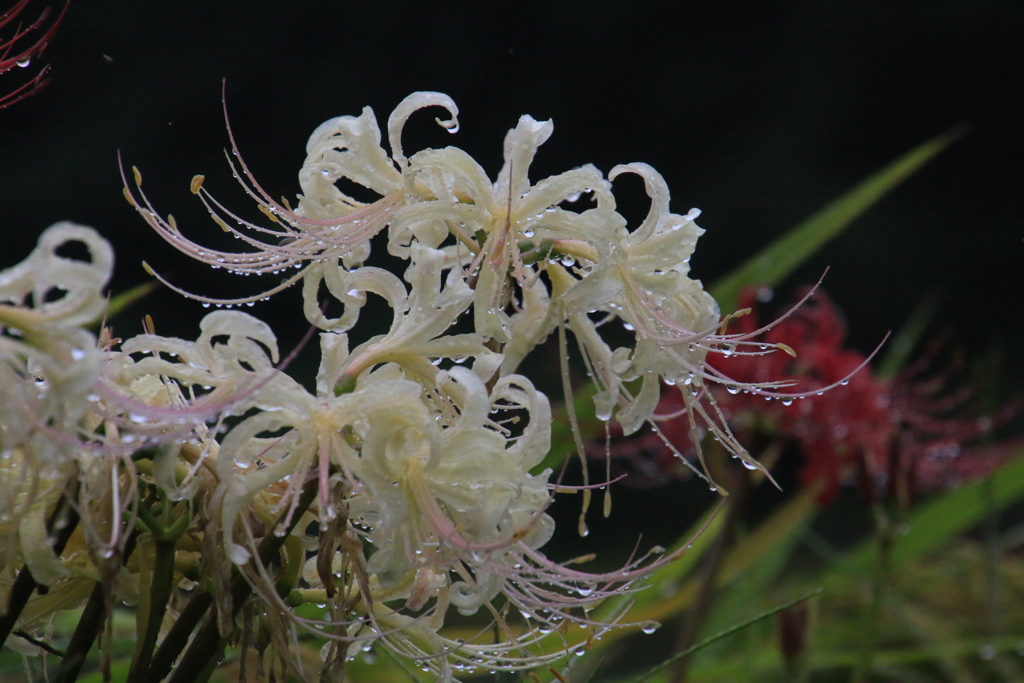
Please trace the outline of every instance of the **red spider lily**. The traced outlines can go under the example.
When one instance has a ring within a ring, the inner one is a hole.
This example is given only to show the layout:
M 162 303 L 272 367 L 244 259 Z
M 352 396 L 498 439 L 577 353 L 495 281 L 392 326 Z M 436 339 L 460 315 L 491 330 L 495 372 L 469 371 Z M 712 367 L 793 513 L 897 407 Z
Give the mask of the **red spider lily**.
M 935 346 L 923 357 L 910 365 L 892 381 L 890 388 L 890 419 L 897 431 L 892 447 L 889 468 L 888 495 L 903 498 L 920 493 L 925 493 L 987 475 L 1020 448 L 1020 439 L 988 444 L 977 443 L 994 429 L 1004 424 L 1016 414 L 1019 406 L 1015 401 L 996 410 L 992 416 L 964 417 L 956 415 L 974 395 L 970 386 L 951 391 L 947 390 L 960 363 L 955 362 L 940 371 L 930 370 L 939 347 Z
M 891 381 L 881 381 L 868 367 L 850 377 L 850 373 L 864 363 L 865 355 L 845 347 L 846 327 L 839 310 L 821 290 L 757 339 L 765 345 L 783 344 L 795 350 L 797 356 L 773 353 L 758 354 L 708 355 L 708 365 L 742 385 L 794 380 L 793 390 L 809 396 L 797 399 L 766 399 L 761 394 L 714 386 L 715 399 L 740 441 L 751 441 L 755 432 L 770 424 L 780 437 L 797 443 L 806 460 L 800 476 L 805 483 L 822 482 L 821 502 L 829 502 L 841 484 L 859 480 L 867 497 L 895 497 L 903 500 L 990 473 L 1013 453 L 1015 442 L 981 448 L 976 442 L 1016 413 L 1013 404 L 988 417 L 970 418 L 955 415 L 973 394 L 969 387 L 953 392 L 946 391 L 952 372 L 926 374 L 929 358 L 916 362 Z M 660 427 L 629 440 L 612 440 L 612 457 L 627 464 L 632 485 L 655 485 L 684 474 L 684 469 L 668 443 L 683 454 L 693 450 L 688 421 L 677 416 L 685 409 L 676 392 L 665 391 L 659 405 Z M 729 331 L 743 333 L 757 329 L 756 315 L 733 319 Z M 745 295 L 744 306 L 754 303 L 752 290 Z M 841 386 L 825 389 L 849 377 Z
M 48 46 L 67 10 L 66 4 L 63 10 L 41 35 L 37 35 L 37 31 L 42 31 L 51 12 L 51 8 L 45 8 L 36 20 L 26 26 L 20 23 L 15 24 L 14 34 L 8 38 L 0 37 L 0 76 L 17 67 L 28 67 L 33 59 L 41 55 Z M 28 80 L 5 95 L 0 95 L 0 109 L 8 107 L 38 92 L 49 84 L 49 66 L 45 65 Z M 18 0 L 13 7 L 0 16 L 0 30 L 15 21 L 28 4 L 30 0 Z
M 764 341 L 768 343 L 785 343 L 796 351 L 796 358 L 775 355 L 715 358 L 710 361 L 726 373 L 745 382 L 768 376 L 797 380 L 799 390 L 817 394 L 795 401 L 765 401 L 759 396 L 740 394 L 723 397 L 721 403 L 727 415 L 736 416 L 746 413 L 764 416 L 777 426 L 781 434 L 797 441 L 807 460 L 801 476 L 805 482 L 820 481 L 824 483 L 822 500 L 830 499 L 843 481 L 859 468 L 872 479 L 884 472 L 893 429 L 887 410 L 890 404 L 886 386 L 875 378 L 869 368 L 857 373 L 846 384 L 827 391 L 819 391 L 843 379 L 864 362 L 866 356 L 843 346 L 847 332 L 841 313 L 821 290 L 783 322 L 768 332 Z

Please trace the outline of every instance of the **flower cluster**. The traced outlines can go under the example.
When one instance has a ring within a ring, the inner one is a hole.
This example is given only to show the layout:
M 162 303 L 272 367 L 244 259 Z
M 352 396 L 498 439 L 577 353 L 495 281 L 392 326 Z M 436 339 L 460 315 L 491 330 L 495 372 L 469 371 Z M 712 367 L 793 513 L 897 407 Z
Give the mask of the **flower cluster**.
M 142 578 L 107 583 L 122 598 L 132 580 L 154 586 L 139 613 L 152 624 L 139 652 L 155 644 L 162 610 L 157 589 L 161 552 L 173 554 L 175 578 L 202 583 L 189 605 L 214 604 L 213 636 L 253 639 L 301 672 L 293 640 L 304 630 L 328 641 L 322 655 L 330 672 L 375 644 L 417 662 L 446 681 L 458 670 L 521 670 L 559 659 L 621 620 L 621 613 L 600 621 L 590 611 L 607 598 L 637 590 L 636 582 L 675 556 L 655 549 L 610 573 L 586 573 L 541 553 L 555 526 L 547 511 L 557 487 L 541 464 L 551 445 L 551 406 L 520 369 L 529 352 L 557 332 L 565 387 L 570 392 L 568 339 L 571 332 L 594 383 L 596 415 L 632 434 L 652 418 L 664 385 L 674 386 L 694 432 L 708 430 L 750 469 L 760 468 L 733 436 L 708 387 L 737 381 L 707 363 L 708 353 L 769 355 L 786 344 L 752 346 L 759 330 L 726 335 L 716 303 L 689 274 L 689 259 L 701 231 L 694 222 L 698 212 L 672 214 L 663 177 L 644 163 L 616 166 L 607 177 L 590 165 L 531 183 L 528 170 L 554 126 L 524 115 L 504 139 L 504 164 L 495 181 L 461 148 L 425 149 L 407 157 L 400 140 L 407 119 L 422 107 L 443 107 L 451 118 L 437 123 L 454 133 L 458 128 L 456 104 L 444 94 L 424 92 L 406 98 L 387 120 L 388 153 L 373 110 L 324 122 L 309 138 L 296 205 L 274 200 L 255 180 L 232 142 L 229 163 L 267 220 L 247 222 L 209 195 L 199 175 L 191 183 L 217 224 L 248 246 L 239 252 L 209 249 L 188 238 L 142 194 L 139 171 L 124 195 L 167 242 L 209 266 L 241 274 L 286 274 L 281 282 L 250 297 L 221 300 L 170 287 L 209 306 L 251 304 L 294 284 L 302 287 L 304 317 L 319 333 L 321 360 L 314 393 L 286 374 L 271 327 L 251 315 L 228 309 L 207 314 L 195 341 L 158 336 L 152 329 L 119 344 L 81 329 L 99 315 L 112 256 L 106 243 L 89 229 L 61 225 L 46 232 L 36 255 L 3 276 L 3 361 L 4 459 L 32 466 L 3 465 L 6 479 L 22 478 L 1 501 L 6 521 L 35 505 L 29 530 L 6 530 L 24 549 L 6 564 L 41 553 L 52 567 L 44 582 L 56 583 L 71 559 L 26 547 L 47 537 L 43 504 L 64 492 L 80 510 L 96 509 L 79 545 L 108 560 L 107 577 L 125 574 Z M 652 204 L 646 219 L 632 231 L 616 209 L 611 180 L 626 172 L 642 177 Z M 153 657 L 137 655 L 132 668 L 163 676 L 191 631 L 181 624 L 200 608 L 185 607 Z M 348 333 L 358 324 L 369 294 L 383 299 L 394 315 L 387 331 L 351 348 Z M 451 608 L 468 616 L 484 611 L 493 624 L 460 640 L 442 628 Z M 367 263 L 380 246 L 409 264 L 402 277 Z M 68 239 L 86 243 L 92 258 L 68 266 L 54 249 Z M 220 638 L 195 637 L 172 681 L 186 676 L 198 654 Z M 300 619 L 291 608 L 307 600 L 328 606 L 325 620 Z M 380 197 L 363 204 L 340 190 L 340 178 L 362 186 Z M 633 335 L 633 343 L 613 349 L 603 334 L 616 323 Z M 760 377 L 746 388 L 767 395 L 780 384 Z M 68 479 L 82 482 L 80 490 L 61 489 Z M 55 304 L 46 295 L 55 288 L 65 293 Z M 328 318 L 325 298 L 342 312 Z M 592 486 L 584 481 L 584 515 Z M 590 636 L 570 638 L 573 627 Z
M 0 392 L 0 533 L 4 539 L 2 563 L 8 578 L 22 561 L 45 586 L 68 575 L 47 544 L 46 516 L 75 466 L 82 457 L 79 436 L 95 420 L 91 408 L 93 392 L 103 364 L 103 354 L 94 337 L 81 327 L 101 315 L 104 305 L 103 291 L 113 265 L 113 254 L 108 244 L 91 229 L 63 222 L 45 230 L 32 254 L 19 265 L 0 273 L 0 354 Z M 85 244 L 91 259 L 87 262 L 61 257 L 56 251 L 70 241 Z M 84 478 L 100 469 L 87 461 L 82 463 Z M 97 486 L 104 487 L 100 477 L 90 477 Z
M 104 329 L 99 338 L 85 327 L 100 320 L 108 304 L 104 290 L 113 267 L 113 249 L 92 228 L 63 222 L 46 229 L 32 254 L 20 264 L 0 273 L 0 452 L 0 568 L 0 583 L 9 589 L 21 565 L 38 584 L 59 587 L 49 601 L 70 607 L 87 595 L 92 582 L 118 576 L 139 504 L 136 482 L 139 462 L 155 461 L 154 481 L 180 499 L 195 490 L 195 471 L 176 479 L 173 462 L 179 451 L 216 447 L 205 424 L 245 410 L 255 382 L 245 383 L 240 363 L 257 365 L 252 339 L 268 340 L 266 326 L 233 312 L 220 312 L 205 319 L 197 342 L 160 338 L 146 333 L 124 342 L 118 351 Z M 22 626 L 34 626 L 46 612 L 45 601 L 22 614 Z M 118 583 L 118 596 L 134 601 L 135 580 Z M 70 550 L 62 558 L 53 552 L 63 531 Z M 66 503 L 74 511 L 67 517 L 53 517 Z M 176 354 L 174 363 L 160 359 L 160 352 Z M 228 344 L 211 343 L 217 334 L 228 338 Z M 84 258 L 62 255 L 84 249 Z M 191 389 L 195 383 L 213 391 Z M 132 354 L 148 356 L 137 361 Z

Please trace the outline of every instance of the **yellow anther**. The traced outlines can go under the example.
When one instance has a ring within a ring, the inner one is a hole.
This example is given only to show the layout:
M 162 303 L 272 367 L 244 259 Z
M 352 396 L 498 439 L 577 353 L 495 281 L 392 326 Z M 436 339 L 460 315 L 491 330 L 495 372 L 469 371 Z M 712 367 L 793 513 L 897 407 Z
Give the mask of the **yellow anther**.
M 275 214 L 269 210 L 266 206 L 262 204 L 258 204 L 259 210 L 274 222 L 279 222 L 279 220 Z M 196 177 L 201 177 L 200 175 Z

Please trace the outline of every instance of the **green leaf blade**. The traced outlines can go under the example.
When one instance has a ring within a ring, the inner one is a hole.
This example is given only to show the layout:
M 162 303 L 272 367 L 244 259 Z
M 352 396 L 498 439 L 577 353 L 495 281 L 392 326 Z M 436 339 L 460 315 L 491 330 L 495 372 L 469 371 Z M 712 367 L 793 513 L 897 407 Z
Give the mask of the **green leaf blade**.
M 860 183 L 790 230 L 757 254 L 720 279 L 710 290 L 724 312 L 737 308 L 742 290 L 747 287 L 764 285 L 776 286 L 817 251 L 892 190 L 922 167 L 966 132 L 965 126 L 958 126 L 929 140 L 898 158 Z

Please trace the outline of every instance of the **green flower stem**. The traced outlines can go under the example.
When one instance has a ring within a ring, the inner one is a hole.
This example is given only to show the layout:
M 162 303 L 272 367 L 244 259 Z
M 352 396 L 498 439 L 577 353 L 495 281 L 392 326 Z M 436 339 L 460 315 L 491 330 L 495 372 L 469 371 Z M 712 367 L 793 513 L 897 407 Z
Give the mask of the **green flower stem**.
M 725 519 L 703 568 L 696 602 L 689 612 L 678 637 L 676 651 L 688 651 L 697 641 L 701 627 L 710 611 L 724 558 L 735 534 L 750 488 L 750 477 L 746 469 L 735 473 L 733 484 L 733 492 L 728 499 Z M 690 659 L 683 657 L 675 662 L 669 678 L 674 683 L 684 683 L 687 678 L 687 670 Z
M 149 609 L 145 632 L 131 667 L 128 679 L 129 683 L 140 683 L 150 664 L 165 612 L 174 588 L 173 582 L 175 547 L 174 541 L 158 540 L 156 544 L 155 557 L 151 580 Z
M 169 673 L 174 662 L 186 645 L 191 634 L 195 627 L 213 604 L 215 600 L 211 592 L 201 589 L 194 594 L 183 609 L 153 656 L 145 679 L 145 683 L 159 683 Z
M 102 627 L 102 623 L 105 615 L 104 592 L 102 584 L 97 581 L 88 600 L 77 625 L 53 683 L 71 683 L 77 680 L 88 653 Z
M 296 536 L 289 534 L 284 538 L 285 562 L 277 578 L 276 586 L 281 597 L 287 597 L 297 584 L 305 562 L 305 552 L 300 539 Z
M 1000 536 L 1000 518 L 999 509 L 995 501 L 994 476 L 990 475 L 983 480 L 981 489 L 986 509 L 984 528 L 985 571 L 985 587 L 989 633 L 994 637 L 1007 635 L 1007 620 L 1005 594 L 1001 573 L 1002 561 L 1002 544 Z
M 23 630 L 13 631 L 14 635 L 41 649 L 50 654 L 60 657 L 64 657 L 65 653 L 55 648 L 46 642 L 36 638 L 29 633 Z
M 876 506 L 876 529 L 878 544 L 878 555 L 872 580 L 870 604 L 865 614 L 861 632 L 862 638 L 859 656 L 852 677 L 853 683 L 867 683 L 872 670 L 877 638 L 878 624 L 889 578 L 896 527 L 883 503 L 879 502 Z
M 106 614 L 105 603 L 105 591 L 102 582 L 97 581 L 75 628 L 53 683 L 72 683 L 77 680 L 87 656 L 99 633 Z M 127 540 L 121 564 L 126 564 L 135 548 L 138 533 L 134 531 Z
M 70 492 L 66 491 L 59 500 L 56 507 L 46 523 L 46 528 L 53 543 L 54 554 L 60 556 L 77 525 L 79 516 L 70 499 L 78 496 L 77 472 L 73 479 L 74 483 Z M 6 613 L 0 617 L 0 648 L 5 643 L 32 594 L 39 585 L 32 576 L 28 567 L 22 567 L 10 591 Z
M 162 502 L 162 512 L 160 520 L 155 519 L 145 503 L 139 507 L 138 525 L 149 530 L 155 540 L 155 555 L 150 588 L 150 595 L 145 632 L 133 659 L 128 679 L 129 683 L 140 683 L 148 670 L 159 633 L 174 587 L 173 583 L 176 543 L 189 527 L 192 517 L 188 510 L 173 519 L 170 501 L 164 496 Z
M 199 591 L 191 599 L 154 656 L 145 683 L 159 683 L 170 670 L 178 655 L 187 643 L 192 630 L 213 603 L 213 595 L 205 591 Z M 196 636 L 171 676 L 170 683 L 192 683 L 201 680 L 200 676 L 223 648 L 224 643 L 218 631 L 216 615 L 211 614 Z M 285 510 L 275 524 L 271 526 L 257 548 L 258 561 L 266 565 L 276 556 L 296 523 L 316 497 L 319 480 L 315 476 L 305 483 L 285 534 L 279 536 L 272 531 L 287 519 L 289 511 Z M 236 574 L 231 586 L 233 614 L 238 614 L 253 589 L 244 576 Z

